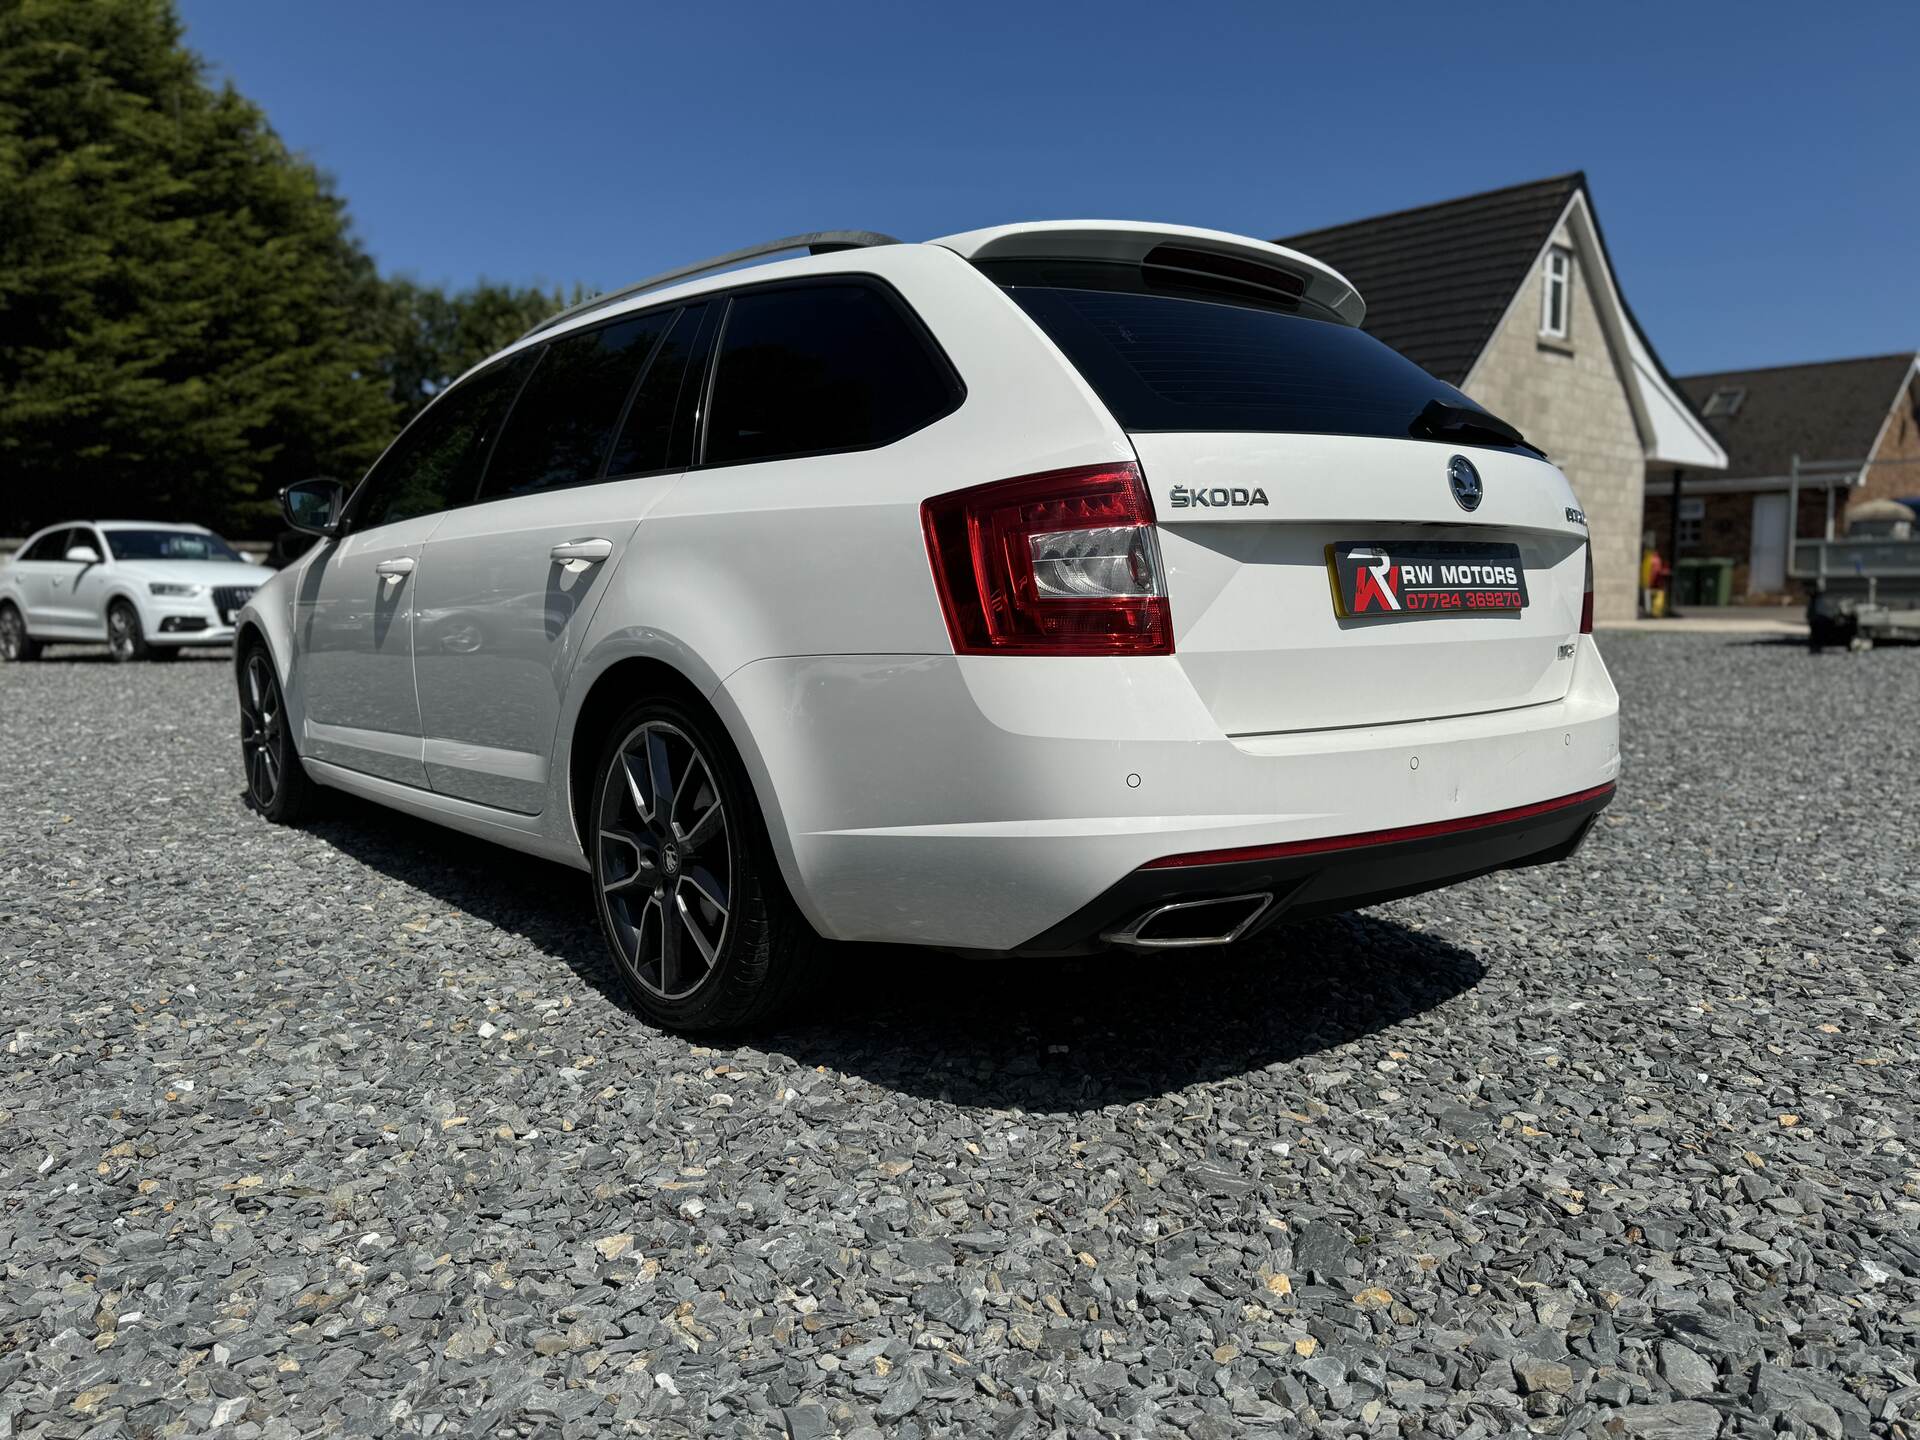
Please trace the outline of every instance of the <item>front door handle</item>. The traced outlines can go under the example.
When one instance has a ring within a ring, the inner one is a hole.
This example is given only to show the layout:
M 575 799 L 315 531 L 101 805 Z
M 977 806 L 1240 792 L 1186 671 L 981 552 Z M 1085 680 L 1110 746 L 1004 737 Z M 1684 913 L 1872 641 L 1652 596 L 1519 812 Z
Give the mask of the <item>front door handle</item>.
M 414 570 L 415 562 L 413 558 L 404 556 L 378 562 L 375 566 L 375 573 L 381 576 L 388 586 L 396 586 Z
M 582 572 L 591 565 L 598 564 L 610 558 L 614 547 L 610 540 L 598 537 L 560 543 L 553 546 L 548 553 L 553 561 L 562 563 L 568 573 L 575 574 Z

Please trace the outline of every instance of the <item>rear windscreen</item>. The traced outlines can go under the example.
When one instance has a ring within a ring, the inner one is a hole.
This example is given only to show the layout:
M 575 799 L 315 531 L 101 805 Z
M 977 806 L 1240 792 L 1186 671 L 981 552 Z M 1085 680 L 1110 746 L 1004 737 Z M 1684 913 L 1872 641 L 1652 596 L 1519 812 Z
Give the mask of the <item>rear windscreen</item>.
M 1073 262 L 999 262 L 981 266 L 1056 343 L 1127 430 L 1291 432 L 1434 439 L 1509 447 L 1496 436 L 1459 433 L 1485 412 L 1463 394 L 1372 337 L 1345 324 L 1303 313 L 1305 306 L 1264 306 L 1170 289 L 1136 266 Z M 1443 407 L 1456 434 L 1437 434 L 1428 418 Z

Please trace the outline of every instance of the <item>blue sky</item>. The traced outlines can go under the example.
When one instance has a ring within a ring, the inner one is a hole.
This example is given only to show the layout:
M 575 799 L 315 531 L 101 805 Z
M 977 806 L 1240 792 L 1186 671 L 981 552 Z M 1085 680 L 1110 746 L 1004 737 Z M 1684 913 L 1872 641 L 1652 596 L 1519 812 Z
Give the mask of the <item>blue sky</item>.
M 538 3 L 257 5 L 233 0 L 182 0 L 188 43 L 266 110 L 287 142 L 333 174 L 382 269 L 459 285 L 477 278 L 611 287 L 655 270 L 786 233 L 848 226 L 919 238 L 1013 219 L 1085 216 L 1162 219 L 1271 236 L 1584 168 L 1624 290 L 1668 366 L 1679 373 L 1920 347 L 1920 164 L 1912 112 L 1920 4 L 1547 6 L 1095 4 L 1006 6 Z

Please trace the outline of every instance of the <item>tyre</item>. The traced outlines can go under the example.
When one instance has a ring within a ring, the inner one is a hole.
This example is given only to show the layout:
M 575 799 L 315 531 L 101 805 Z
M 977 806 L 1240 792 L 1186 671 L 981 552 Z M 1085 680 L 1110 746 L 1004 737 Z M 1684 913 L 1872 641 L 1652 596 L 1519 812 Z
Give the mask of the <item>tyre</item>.
M 108 641 L 112 659 L 117 663 L 127 663 L 147 658 L 150 652 L 137 611 L 131 603 L 125 600 L 117 600 L 110 605 L 107 616 Z
M 819 942 L 787 892 L 748 781 L 719 724 L 706 712 L 675 698 L 663 697 L 636 703 L 611 729 L 597 766 L 587 839 L 597 913 L 608 952 L 636 1008 L 651 1022 L 679 1031 L 704 1031 L 752 1026 L 772 1016 L 794 992 L 811 963 Z
M 16 606 L 9 602 L 0 605 L 0 658 L 12 662 L 30 661 L 39 658 L 42 644 L 29 636 L 23 615 Z
M 272 660 L 264 646 L 256 643 L 247 649 L 238 671 L 241 745 L 248 803 L 271 822 L 294 824 L 311 812 L 315 798 L 313 782 L 307 776 L 292 743 L 285 715 L 284 698 Z

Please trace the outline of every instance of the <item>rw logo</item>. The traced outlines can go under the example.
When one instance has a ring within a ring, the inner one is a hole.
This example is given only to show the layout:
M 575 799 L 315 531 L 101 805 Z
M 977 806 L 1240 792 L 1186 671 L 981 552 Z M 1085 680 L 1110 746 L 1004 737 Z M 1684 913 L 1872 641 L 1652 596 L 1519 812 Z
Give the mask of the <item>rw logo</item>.
M 1363 562 L 1356 569 L 1351 613 L 1357 615 L 1376 609 L 1387 611 L 1401 611 L 1399 566 L 1394 565 L 1389 555 L 1383 552 L 1372 555 L 1357 551 L 1351 558 Z
M 1219 487 L 1199 490 L 1177 484 L 1171 490 L 1169 499 L 1172 508 L 1265 506 L 1270 503 L 1264 488 L 1235 488 Z

